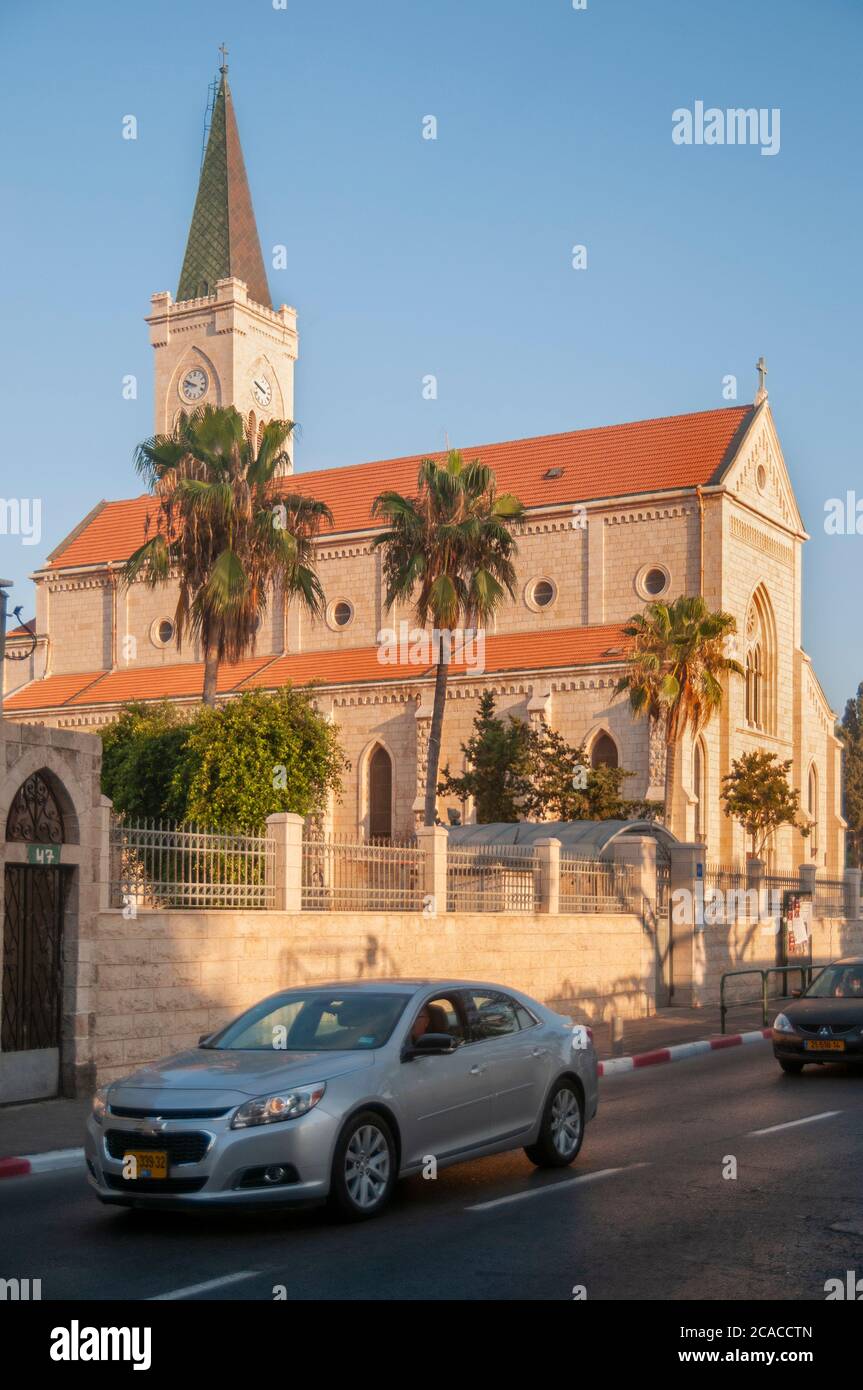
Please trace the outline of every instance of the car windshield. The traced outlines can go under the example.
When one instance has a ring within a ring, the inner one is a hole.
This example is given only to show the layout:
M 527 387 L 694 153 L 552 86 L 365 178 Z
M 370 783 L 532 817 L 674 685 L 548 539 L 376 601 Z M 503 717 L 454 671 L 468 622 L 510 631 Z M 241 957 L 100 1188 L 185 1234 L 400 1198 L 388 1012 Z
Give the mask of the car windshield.
M 806 992 L 805 998 L 823 998 L 858 999 L 863 1001 L 863 964 L 859 965 L 832 965 L 825 968 Z
M 262 1002 L 241 1016 L 207 1043 L 207 1047 L 236 1050 L 316 1051 L 369 1050 L 386 1044 L 411 994 L 310 990 L 290 992 Z

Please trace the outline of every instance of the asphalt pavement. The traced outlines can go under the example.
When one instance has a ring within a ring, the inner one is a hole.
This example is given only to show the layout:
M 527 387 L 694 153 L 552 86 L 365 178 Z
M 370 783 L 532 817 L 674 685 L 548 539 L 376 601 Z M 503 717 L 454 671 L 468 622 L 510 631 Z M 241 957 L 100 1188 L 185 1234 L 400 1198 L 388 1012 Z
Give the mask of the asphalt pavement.
M 520 1152 L 445 1170 L 433 1181 L 415 1177 L 400 1184 L 393 1205 L 382 1218 L 357 1226 L 337 1225 L 320 1209 L 283 1214 L 204 1216 L 128 1212 L 99 1206 L 79 1171 L 30 1176 L 0 1183 L 1 1277 L 42 1279 L 42 1299 L 313 1300 L 572 1299 L 582 1286 L 590 1300 L 781 1299 L 824 1300 L 826 1280 L 863 1267 L 863 1189 L 858 1175 L 863 1132 L 863 1075 L 841 1068 L 809 1069 L 796 1079 L 780 1073 L 767 1042 L 601 1081 L 600 1110 L 574 1166 L 564 1172 L 538 1172 Z

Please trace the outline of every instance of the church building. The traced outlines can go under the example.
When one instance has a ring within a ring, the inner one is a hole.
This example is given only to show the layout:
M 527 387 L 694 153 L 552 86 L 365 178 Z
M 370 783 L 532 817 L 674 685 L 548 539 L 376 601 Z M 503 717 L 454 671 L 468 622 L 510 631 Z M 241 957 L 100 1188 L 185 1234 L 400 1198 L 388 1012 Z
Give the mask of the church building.
M 776 869 L 811 862 L 837 875 L 844 865 L 840 746 L 833 713 L 802 644 L 803 527 L 761 372 L 754 403 L 463 448 L 495 470 L 498 490 L 515 492 L 527 510 L 518 530 L 518 588 L 479 647 L 464 650 L 451 675 L 440 764 L 459 772 L 481 692 L 494 690 L 499 713 L 552 724 L 573 744 L 584 743 L 592 761 L 629 768 L 628 797 L 663 797 L 663 742 L 647 721 L 634 721 L 614 687 L 625 667 L 625 621 L 651 600 L 698 594 L 738 619 L 737 655 L 747 674 L 728 681 L 720 714 L 677 760 L 681 785 L 679 839 L 705 841 L 710 860 L 737 862 L 746 856 L 743 832 L 723 815 L 720 783 L 735 757 L 758 748 L 789 759 L 811 835 L 785 827 L 770 852 Z M 329 809 L 329 829 L 362 836 L 410 836 L 421 814 L 434 676 L 429 660 L 406 636 L 416 625 L 408 604 L 388 611 L 370 504 L 383 488 L 414 491 L 421 454 L 297 474 L 288 486 L 326 501 L 335 518 L 317 542 L 317 568 L 327 599 L 325 615 L 317 619 L 274 592 L 248 659 L 220 668 L 219 695 L 313 683 L 317 707 L 337 725 L 350 765 L 342 797 Z M 256 430 L 272 418 L 295 419 L 293 377 L 299 342 L 296 309 L 272 304 L 228 80 L 223 65 L 176 298 L 164 291 L 153 295 L 148 321 L 154 355 L 155 432 L 170 431 L 180 412 L 207 403 L 235 406 Z M 166 699 L 190 709 L 201 699 L 202 653 L 174 644 L 175 588 L 122 583 L 122 564 L 141 543 L 157 504 L 149 495 L 98 503 L 36 571 L 36 650 L 27 662 L 13 663 L 3 711 L 9 720 L 91 731 L 113 719 L 125 702 Z M 452 809 L 470 821 L 473 808 L 440 798 L 441 819 Z M 30 643 L 30 625 L 9 636 L 9 648 Z

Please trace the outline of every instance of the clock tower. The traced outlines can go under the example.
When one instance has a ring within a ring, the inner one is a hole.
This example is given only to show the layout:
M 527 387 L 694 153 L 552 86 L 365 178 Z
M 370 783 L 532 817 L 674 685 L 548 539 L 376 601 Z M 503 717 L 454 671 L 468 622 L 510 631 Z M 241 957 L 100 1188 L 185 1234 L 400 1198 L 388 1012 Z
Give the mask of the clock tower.
M 223 61 L 176 299 L 168 291 L 154 294 L 148 319 L 155 356 L 155 433 L 170 433 L 181 411 L 188 412 L 203 404 L 233 405 L 256 430 L 272 419 L 294 419 L 293 374 L 298 348 L 295 310 L 285 305 L 273 310 L 227 75 L 227 65 Z

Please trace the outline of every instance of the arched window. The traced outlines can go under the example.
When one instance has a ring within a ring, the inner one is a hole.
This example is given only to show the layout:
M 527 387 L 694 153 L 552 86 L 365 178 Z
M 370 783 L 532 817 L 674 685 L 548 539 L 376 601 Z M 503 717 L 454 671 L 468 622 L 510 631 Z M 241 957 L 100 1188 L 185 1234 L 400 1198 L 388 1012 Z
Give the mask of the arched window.
M 816 766 L 812 764 L 809 769 L 807 799 L 807 806 L 810 823 L 810 834 L 809 839 L 811 859 L 816 860 L 818 855 L 819 847 L 819 811 L 818 778 Z
M 607 732 L 603 732 L 594 740 L 591 750 L 591 767 L 596 768 L 602 766 L 617 768 L 619 764 L 619 759 L 617 746 L 613 738 Z
M 703 843 L 706 833 L 706 763 L 704 746 L 701 739 L 697 739 L 693 747 L 693 757 L 692 790 L 695 797 L 695 840 Z
M 7 841 L 43 844 L 61 844 L 66 840 L 63 813 L 52 788 L 46 778 L 39 773 L 34 773 L 20 787 L 11 805 L 7 820 L 5 837 Z
M 371 839 L 390 839 L 392 835 L 392 762 L 387 750 L 379 744 L 374 750 L 369 761 L 368 778 L 369 834 Z
M 746 653 L 745 658 L 745 720 L 750 727 L 769 733 L 775 733 L 777 700 L 776 685 L 776 634 L 772 606 L 764 586 L 759 586 L 753 595 L 747 614 L 745 628 Z

